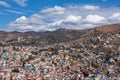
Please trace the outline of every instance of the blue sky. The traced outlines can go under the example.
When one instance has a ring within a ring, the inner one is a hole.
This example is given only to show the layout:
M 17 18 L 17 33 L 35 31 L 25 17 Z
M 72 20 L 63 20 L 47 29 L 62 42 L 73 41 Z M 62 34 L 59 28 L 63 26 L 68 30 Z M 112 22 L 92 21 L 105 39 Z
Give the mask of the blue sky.
M 120 0 L 0 0 L 0 30 L 12 31 L 16 30 L 17 31 L 50 31 L 55 30 L 60 28 L 79 29 L 86 29 L 107 24 L 111 24 L 118 23 L 120 22 Z

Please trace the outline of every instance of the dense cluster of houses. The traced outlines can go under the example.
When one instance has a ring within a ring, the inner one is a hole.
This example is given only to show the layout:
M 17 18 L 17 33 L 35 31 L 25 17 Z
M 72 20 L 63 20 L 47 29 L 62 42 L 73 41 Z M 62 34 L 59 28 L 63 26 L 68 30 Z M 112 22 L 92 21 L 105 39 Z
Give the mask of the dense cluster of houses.
M 95 35 L 95 32 L 94 34 L 90 34 L 88 39 L 84 39 L 79 42 L 63 43 L 45 46 L 44 47 L 36 46 L 5 46 L 0 47 L 0 80 L 120 80 L 120 42 L 117 43 L 113 41 L 116 40 L 120 38 L 120 31 L 116 31 L 118 32 L 115 32 L 104 34 Z

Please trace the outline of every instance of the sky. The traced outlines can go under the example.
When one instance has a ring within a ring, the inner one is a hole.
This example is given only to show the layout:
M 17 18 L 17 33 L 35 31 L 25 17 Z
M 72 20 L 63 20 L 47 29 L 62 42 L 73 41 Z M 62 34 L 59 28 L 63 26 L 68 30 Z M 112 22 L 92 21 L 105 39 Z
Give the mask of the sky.
M 120 0 L 0 0 L 0 30 L 11 31 L 19 31 L 23 32 L 28 31 L 52 31 L 60 28 L 75 29 L 88 29 L 108 24 L 115 24 L 120 22 Z

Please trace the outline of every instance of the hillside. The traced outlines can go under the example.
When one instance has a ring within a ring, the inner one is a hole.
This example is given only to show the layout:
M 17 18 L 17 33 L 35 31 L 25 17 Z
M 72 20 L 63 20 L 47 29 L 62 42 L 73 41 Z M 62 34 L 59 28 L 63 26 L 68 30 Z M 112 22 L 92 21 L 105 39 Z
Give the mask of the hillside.
M 106 37 L 110 35 L 115 34 L 118 32 L 120 35 L 119 30 L 120 32 L 120 24 L 111 24 L 107 25 L 96 27 L 92 29 L 85 34 L 80 37 L 82 38 L 72 41 L 76 43 L 77 42 L 85 41 L 86 40 L 90 40 L 92 38 L 96 38 L 98 36 L 102 36 Z M 118 43 L 120 39 L 120 38 L 116 39 L 111 41 L 114 42 L 115 44 L 115 42 Z M 113 34 L 110 34 L 111 33 Z M 116 41 L 117 41 L 118 42 L 116 42 Z
M 61 28 L 57 30 L 53 31 L 39 32 L 32 31 L 26 32 L 19 32 L 15 31 L 11 32 L 0 31 L 0 41 L 4 41 L 10 43 L 12 41 L 18 41 L 18 37 L 21 37 L 22 38 L 21 43 L 24 44 L 37 44 L 35 43 L 40 44 L 51 44 L 65 42 L 76 41 L 83 40 L 87 40 L 91 38 L 91 36 L 94 36 L 95 37 L 99 35 L 105 35 L 110 32 L 111 33 L 116 31 L 120 31 L 120 24 L 112 24 L 110 25 L 106 25 L 98 27 L 92 29 L 80 30 L 76 30 Z
M 0 41 L 10 42 L 13 41 L 17 41 L 19 36 L 20 37 L 22 38 L 21 42 L 24 43 L 33 44 L 38 43 L 42 44 L 40 43 L 46 44 L 50 44 L 62 42 L 67 42 L 78 39 L 82 36 L 81 35 L 85 34 L 90 30 L 74 30 L 62 28 L 59 29 L 54 31 L 39 32 L 32 31 L 26 32 L 19 32 L 15 31 L 11 32 L 0 31 Z
M 108 24 L 110 25 L 106 25 L 95 28 L 97 30 L 101 32 L 107 33 L 108 32 L 112 32 L 120 30 L 120 24 Z

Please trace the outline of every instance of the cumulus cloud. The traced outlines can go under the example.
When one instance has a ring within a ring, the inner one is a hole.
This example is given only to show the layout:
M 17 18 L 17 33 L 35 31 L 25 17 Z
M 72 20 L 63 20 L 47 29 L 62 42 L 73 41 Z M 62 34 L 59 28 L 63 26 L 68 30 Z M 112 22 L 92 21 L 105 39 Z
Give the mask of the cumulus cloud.
M 24 16 L 20 16 L 22 17 L 16 19 L 14 22 L 10 22 L 8 25 L 9 27 L 15 29 L 15 30 L 28 31 L 35 30 L 33 31 L 47 30 L 55 30 L 55 28 L 64 27 L 65 27 L 65 24 L 67 26 L 72 24 L 76 24 L 80 23 L 81 19 L 81 16 L 77 16 L 71 15 L 68 16 L 64 19 L 52 22 L 53 23 L 47 23 L 44 21 L 42 20 L 45 18 L 38 14 L 33 14 L 32 16 L 28 18 Z
M 100 9 L 99 6 L 87 5 L 86 6 L 85 4 L 84 9 L 89 10 L 96 10 Z
M 105 20 L 107 20 L 103 17 L 98 15 L 88 15 L 84 21 L 88 23 L 92 23 L 95 24 L 100 23 L 104 23 Z
M 26 6 L 27 4 L 25 3 L 29 0 L 12 0 L 21 6 Z
M 63 22 L 63 20 L 58 20 L 60 21 L 56 21 L 48 24 L 49 27 L 58 26 L 60 26 Z
M 9 7 L 10 8 L 11 7 L 8 3 L 4 1 L 0 1 L 0 5 L 5 7 Z
M 52 18 L 56 20 L 56 17 L 57 19 L 61 17 L 62 19 L 62 17 L 65 13 L 65 10 L 67 10 L 63 7 L 59 6 L 55 6 L 51 8 L 47 8 L 40 11 L 40 13 L 44 14 L 44 16 L 48 18 Z
M 45 25 L 43 21 L 41 20 L 41 16 L 37 14 L 33 14 L 30 18 L 24 17 L 26 16 L 21 16 L 21 17 L 16 19 L 14 22 L 11 22 L 7 25 L 12 29 L 22 31 L 33 31 L 31 30 L 37 31 L 41 30 L 45 28 L 44 25 Z
M 73 24 L 74 23 L 75 24 L 80 23 L 81 19 L 81 16 L 78 16 L 70 15 L 64 19 L 57 21 L 54 22 L 49 24 L 49 26 L 60 26 L 62 24 Z
M 59 6 L 55 6 L 52 8 L 48 8 L 41 11 L 41 12 L 45 13 L 56 12 L 62 12 L 66 9 L 64 8 Z
M 111 16 L 108 18 L 111 20 L 120 20 L 120 13 L 118 12 L 116 13 L 115 13 Z
M 111 24 L 116 22 L 116 18 L 119 18 L 119 14 L 116 12 L 120 12 L 120 9 L 115 7 L 116 8 L 102 8 L 102 6 L 99 10 L 99 7 L 96 7 L 96 10 L 92 8 L 88 10 L 84 9 L 85 5 L 71 5 L 69 6 L 62 7 L 60 6 L 55 6 L 50 8 L 46 8 L 39 11 L 39 13 L 33 14 L 32 15 L 28 17 L 22 16 L 13 21 L 12 21 L 8 24 L 9 30 L 27 31 L 33 31 L 31 30 L 38 31 L 48 31 L 55 30 L 59 28 L 63 28 L 76 29 L 85 29 L 92 28 L 98 26 L 105 25 L 103 24 L 111 23 Z M 92 6 L 94 6 L 93 4 Z M 115 14 L 116 13 L 118 14 Z M 110 20 L 111 19 L 113 20 Z
M 98 25 L 87 23 L 86 23 L 82 25 L 81 24 L 80 29 L 86 29 L 93 28 L 97 26 L 98 26 Z
M 26 21 L 28 19 L 24 16 L 21 17 L 16 19 L 15 22 L 19 22 Z
M 81 16 L 79 16 L 70 15 L 65 19 L 64 23 L 65 22 L 77 23 L 80 22 L 81 18 Z

